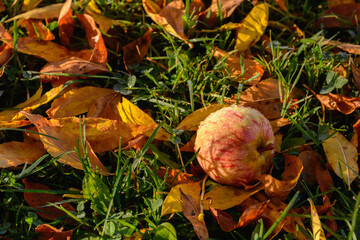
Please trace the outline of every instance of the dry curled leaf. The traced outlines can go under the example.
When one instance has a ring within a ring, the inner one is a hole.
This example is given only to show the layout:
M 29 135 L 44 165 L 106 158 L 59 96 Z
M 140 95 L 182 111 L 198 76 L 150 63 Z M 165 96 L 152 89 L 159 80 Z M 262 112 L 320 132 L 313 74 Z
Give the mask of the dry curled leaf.
M 62 229 L 58 229 L 48 224 L 43 224 L 41 225 L 40 225 L 35 228 L 35 231 L 41 235 L 38 239 L 39 240 L 70 240 L 72 236 L 73 232 L 72 230 L 64 231 Z
M 316 94 L 316 98 L 327 108 L 330 110 L 336 110 L 342 113 L 347 115 L 350 114 L 360 107 L 360 97 L 350 97 L 337 94 L 330 93 L 326 95 L 324 95 Z

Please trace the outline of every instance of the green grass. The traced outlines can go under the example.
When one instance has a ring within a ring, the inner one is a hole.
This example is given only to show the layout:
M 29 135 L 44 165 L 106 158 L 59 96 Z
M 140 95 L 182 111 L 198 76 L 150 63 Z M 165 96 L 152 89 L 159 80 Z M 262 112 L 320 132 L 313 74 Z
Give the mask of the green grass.
M 69 188 L 83 189 L 84 197 L 67 199 L 76 208 L 76 212 L 66 212 L 76 223 L 64 227 L 74 231 L 74 239 L 124 239 L 137 233 L 145 239 L 170 239 L 176 235 L 178 239 L 196 239 L 196 235 L 190 222 L 180 212 L 171 217 L 160 215 L 163 201 L 170 188 L 156 173 L 157 168 L 164 166 L 190 172 L 190 162 L 196 162 L 194 153 L 175 151 L 179 146 L 189 141 L 193 133 L 176 129 L 181 120 L 205 104 L 220 103 L 236 94 L 240 95 L 248 86 L 235 82 L 230 76 L 224 60 L 216 60 L 212 55 L 212 49 L 216 46 L 227 51 L 232 51 L 234 46 L 234 31 L 204 31 L 197 27 L 193 28 L 197 20 L 187 14 L 184 19 L 192 48 L 185 42 L 175 38 L 155 24 L 144 12 L 141 1 L 107 1 L 97 0 L 97 4 L 105 16 L 124 21 L 124 28 L 116 26 L 107 33 L 121 48 L 108 44 L 109 51 L 108 64 L 113 71 L 108 74 L 88 76 L 87 80 L 78 81 L 84 86 L 90 85 L 115 89 L 141 108 L 150 110 L 154 119 L 171 134 L 170 141 L 156 145 L 152 143 L 153 135 L 141 151 L 125 149 L 106 153 L 100 157 L 115 175 L 103 176 L 89 170 L 86 154 L 82 159 L 85 171 L 81 171 L 59 163 L 47 153 L 31 165 L 0 170 L 0 235 L 11 239 L 36 238 L 35 227 L 47 222 L 59 229 L 62 225 L 62 219 L 51 221 L 40 218 L 23 198 L 24 187 L 21 179 L 47 184 L 54 194 L 80 194 Z M 266 69 L 265 76 L 279 79 L 284 86 L 282 115 L 293 123 L 280 129 L 283 137 L 282 152 L 299 155 L 298 147 L 303 144 L 311 146 L 325 158 L 321 142 L 327 138 L 329 129 L 339 130 L 350 140 L 354 131 L 352 126 L 359 117 L 358 110 L 349 115 L 327 110 L 323 113 L 319 102 L 308 89 L 317 93 L 330 90 L 334 93 L 342 93 L 346 90 L 347 96 L 360 96 L 353 85 L 334 84 L 346 80 L 333 78 L 333 70 L 340 65 L 349 66 L 350 54 L 342 52 L 332 53 L 331 48 L 323 43 L 324 38 L 335 37 L 350 43 L 359 44 L 359 27 L 332 30 L 316 29 L 314 23 L 326 6 L 326 1 L 288 1 L 289 12 L 284 13 L 272 0 L 270 10 L 270 21 L 279 22 L 268 27 L 265 33 L 273 39 L 273 54 L 268 53 L 260 40 L 251 49 L 253 55 Z M 24 101 L 39 88 L 39 70 L 45 64 L 44 60 L 20 53 L 15 50 L 13 58 L 6 67 L 0 82 L 0 109 L 6 109 Z M 327 219 L 336 219 L 339 229 L 328 239 L 360 239 L 360 217 L 358 213 L 360 204 L 359 179 L 354 180 L 351 191 L 341 179 L 333 175 L 335 185 L 331 202 L 336 199 L 336 204 L 332 207 L 333 217 L 319 216 L 323 223 Z M 259 221 L 245 228 L 240 228 L 228 233 L 222 231 L 209 211 L 205 211 L 205 219 L 211 239 L 267 239 L 274 228 L 265 229 L 263 221 Z M 148 57 L 154 61 L 145 60 L 140 64 L 136 64 L 130 77 L 125 68 L 121 47 L 143 35 L 149 27 L 154 28 Z M 322 204 L 322 195 L 317 185 L 310 185 L 300 179 L 298 186 L 291 193 L 286 201 L 292 208 L 307 207 L 309 196 L 316 204 Z M 20 13 L 21 0 L 11 7 L 12 1 L 4 0 L 7 10 L 1 14 L 1 21 L 8 30 L 16 23 L 3 23 L 7 19 Z M 229 19 L 220 19 L 223 23 L 238 22 L 245 17 L 252 7 L 251 1 L 244 1 Z M 3 130 L 0 134 L 0 143 L 22 139 L 21 131 Z M 281 155 L 275 155 L 274 160 L 274 175 L 279 178 L 284 167 Z M 280 23 L 289 27 L 289 23 L 296 23 L 306 36 L 299 39 L 295 32 L 279 27 Z M 299 229 L 308 236 L 312 236 L 310 214 L 302 214 L 307 229 Z M 78 24 L 73 39 L 79 44 L 84 41 L 84 32 Z M 295 87 L 303 90 L 304 96 L 293 100 L 290 93 Z M 14 28 L 14 42 L 19 37 L 26 35 L 26 29 Z M 283 231 L 275 238 L 284 239 L 295 239 L 292 235 Z M 44 115 L 50 105 L 46 104 L 33 112 Z M 353 81 L 350 67 L 346 67 L 348 83 Z M 299 106 L 291 115 L 286 111 L 295 103 Z M 43 1 L 39 6 L 47 6 L 55 1 Z M 287 214 L 292 217 L 287 208 L 279 220 Z M 52 87 L 48 84 L 43 84 L 46 91 Z M 86 133 L 80 125 L 79 130 L 85 137 Z M 238 212 L 232 208 L 231 213 L 237 217 Z M 153 154 L 148 154 L 147 149 L 152 149 Z M 327 226 L 323 224 L 324 230 L 329 230 Z M 289 49 L 282 54 L 281 49 Z M 57 36 L 56 25 L 53 31 Z

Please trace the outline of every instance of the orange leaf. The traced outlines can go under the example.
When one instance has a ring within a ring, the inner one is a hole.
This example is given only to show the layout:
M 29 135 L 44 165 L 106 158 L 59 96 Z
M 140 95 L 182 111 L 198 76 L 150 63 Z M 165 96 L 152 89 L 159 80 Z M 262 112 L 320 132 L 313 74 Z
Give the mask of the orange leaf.
M 2 66 L 7 63 L 11 56 L 13 51 L 11 47 L 7 44 L 5 43 L 0 46 L 0 67 L 4 67 Z M 0 75 L 1 77 L 1 73 Z
M 349 97 L 330 93 L 326 95 L 315 94 L 316 98 L 325 106 L 330 110 L 336 110 L 342 113 L 347 115 L 350 114 L 360 107 L 360 97 Z
M 285 169 L 282 175 L 282 181 L 276 179 L 270 175 L 265 174 L 257 178 L 265 185 L 265 192 L 268 196 L 273 197 L 277 197 L 280 199 L 285 199 L 291 191 L 296 185 L 301 174 L 303 167 L 301 160 L 297 156 L 287 154 L 283 154 L 285 161 Z
M 87 14 L 77 14 L 77 17 L 82 24 L 85 29 L 86 33 L 86 38 L 89 44 L 92 48 L 93 52 L 89 60 L 90 61 L 92 62 L 101 64 L 106 62 L 107 60 L 107 52 L 104 40 L 103 39 L 101 32 L 97 27 L 93 17 Z
M 51 118 L 59 118 L 63 117 L 74 116 L 87 112 L 98 98 L 106 95 L 116 93 L 111 89 L 101 88 L 89 86 L 76 89 L 72 89 L 53 101 L 51 105 L 51 108 L 46 111 L 47 115 Z
M 37 160 L 40 157 L 46 153 L 46 151 L 40 147 L 38 147 L 32 142 L 23 142 L 13 141 L 9 142 L 0 144 L 0 168 L 5 168 L 17 166 L 25 163 L 30 164 Z
M 17 128 L 29 125 L 31 124 L 31 122 L 27 120 L 22 120 L 8 121 L 0 120 L 0 128 Z
M 194 152 L 194 145 L 195 147 L 194 143 L 195 145 L 196 134 L 195 134 L 191 137 L 190 141 L 188 141 L 185 145 L 180 148 L 181 151 L 190 152 Z
M 209 206 L 211 213 L 216 219 L 222 230 L 226 232 L 229 232 L 237 228 L 244 227 L 250 224 L 255 222 L 262 214 L 265 210 L 267 206 L 268 202 L 265 202 L 256 204 L 250 206 L 244 210 L 237 223 L 234 221 L 232 216 L 226 212 L 212 207 L 210 203 Z
M 261 78 L 264 73 L 264 70 L 262 66 L 255 60 L 251 59 L 246 59 L 248 58 L 243 59 L 244 69 L 244 73 L 241 73 L 240 62 L 240 57 L 238 57 L 234 54 L 230 54 L 230 55 L 225 51 L 215 47 L 214 52 L 214 57 L 218 59 L 221 59 L 227 56 L 226 61 L 226 65 L 231 73 L 231 77 L 236 79 L 236 81 L 241 82 L 245 81 L 250 78 L 258 74 L 258 77 L 249 82 L 244 83 L 248 85 L 253 85 L 260 81 Z
M 48 63 L 41 69 L 40 73 L 58 73 L 79 74 L 95 74 L 101 72 L 109 72 L 108 68 L 101 64 L 91 62 L 80 58 L 75 57 L 71 57 L 57 62 L 52 62 Z M 60 76 L 44 74 L 40 74 L 40 80 L 44 82 L 60 81 L 63 83 L 70 80 L 77 78 L 73 76 Z
M 45 19 L 58 18 L 59 15 L 62 7 L 63 5 L 63 3 L 59 3 L 50 5 L 40 8 L 36 8 L 25 12 L 7 20 L 4 22 L 8 22 L 19 19 Z
M 209 11 L 210 12 L 210 16 L 206 22 L 210 27 L 214 25 L 218 20 L 219 12 L 221 11 L 222 20 L 223 19 L 230 17 L 235 10 L 243 1 L 244 0 L 212 0 L 210 7 L 205 11 L 201 13 L 200 18 L 203 21 L 207 19 L 207 15 Z M 220 5 L 220 9 L 219 11 L 219 7 Z
M 280 7 L 280 8 L 286 12 L 288 11 L 286 4 L 286 1 L 284 0 L 275 0 Z
M 187 195 L 183 193 L 180 188 L 181 198 L 183 202 L 182 207 L 184 215 L 192 224 L 197 235 L 199 239 L 205 239 L 209 238 L 209 236 L 207 228 L 205 224 L 204 220 L 199 219 L 200 209 L 199 210 L 199 205 L 191 195 Z
M 318 153 L 312 150 L 305 150 L 307 151 L 302 151 L 298 156 L 301 160 L 304 168 L 302 172 L 302 176 L 303 180 L 309 184 L 314 185 L 316 182 L 317 175 L 315 172 L 315 167 L 320 161 L 321 155 Z
M 6 11 L 6 7 L 5 6 L 2 2 L 1 0 L 0 3 L 0 13 Z
M 73 33 L 74 27 L 74 20 L 72 16 L 71 6 L 72 0 L 66 0 L 61 9 L 58 20 L 59 30 L 59 36 L 62 44 L 66 46 L 71 44 L 70 43 L 70 39 Z
M 337 41 L 325 39 L 323 43 L 327 45 L 335 46 L 340 49 L 349 53 L 354 54 L 360 54 L 360 45 L 353 44 L 349 43 L 345 43 Z
M 93 104 L 89 110 L 87 114 L 87 117 L 98 118 L 102 118 L 116 120 L 120 120 L 121 122 L 121 118 L 117 108 L 117 105 L 121 102 L 122 98 L 121 94 L 117 92 L 115 92 L 102 96 L 100 96 Z
M 157 175 L 164 180 L 166 172 L 167 174 L 166 182 L 167 184 L 171 184 L 174 186 L 179 184 L 190 183 L 194 183 L 195 181 L 189 179 L 192 175 L 193 174 L 184 173 L 177 169 L 167 169 L 163 167 L 161 167 L 157 169 Z
M 49 239 L 56 240 L 70 240 L 72 236 L 73 232 L 72 230 L 66 231 L 62 231 L 62 229 L 57 229 L 54 227 L 50 225 L 46 224 L 44 224 L 37 226 L 35 229 L 35 231 L 41 235 L 38 239 L 39 240 L 51 240 Z
M 78 169 L 84 169 L 78 155 L 74 150 L 79 145 L 79 150 L 82 156 L 84 151 L 82 147 L 82 144 L 78 144 L 79 140 L 79 136 L 71 132 L 66 131 L 65 132 L 61 126 L 55 125 L 45 118 L 39 115 L 36 115 L 21 111 L 38 129 L 39 133 L 45 134 L 48 136 L 40 135 L 40 139 L 44 145 L 45 148 L 51 156 L 56 157 L 62 154 L 68 153 L 57 160 L 64 164 L 66 164 Z M 101 173 L 106 174 L 108 173 L 106 168 L 99 160 L 91 147 L 87 141 L 86 143 L 87 151 L 91 167 L 94 169 L 98 169 Z
M 24 197 L 29 206 L 39 210 L 35 212 L 41 217 L 50 220 L 55 220 L 60 217 L 66 215 L 66 213 L 59 209 L 53 206 L 45 207 L 41 207 L 49 203 L 53 203 L 65 201 L 63 199 L 55 194 L 41 193 L 36 193 L 24 192 Z M 38 183 L 29 182 L 25 179 L 22 179 L 26 189 L 47 190 L 52 190 L 48 186 Z M 75 208 L 69 203 L 64 203 L 60 205 L 67 209 L 65 210 L 71 211 L 75 211 Z
M 185 6 L 182 0 L 175 0 L 171 2 L 164 7 L 160 6 L 155 2 L 151 0 L 142 0 L 143 6 L 146 12 L 151 18 L 154 22 L 162 26 L 167 31 L 174 36 L 180 39 L 185 40 L 187 39 L 184 32 L 184 22 L 182 21 L 182 17 L 185 12 Z
M 25 27 L 27 29 L 28 37 L 39 40 L 49 41 L 55 39 L 55 37 L 45 25 L 43 24 L 41 20 L 37 20 L 30 19 L 22 21 L 21 26 Z
M 151 42 L 151 38 L 150 37 L 153 30 L 149 29 L 143 36 L 124 46 L 123 50 L 124 52 L 124 56 L 123 58 L 126 69 L 130 72 L 131 72 L 131 68 L 130 70 L 128 66 L 133 67 L 134 63 L 140 63 L 146 55 L 148 51 Z

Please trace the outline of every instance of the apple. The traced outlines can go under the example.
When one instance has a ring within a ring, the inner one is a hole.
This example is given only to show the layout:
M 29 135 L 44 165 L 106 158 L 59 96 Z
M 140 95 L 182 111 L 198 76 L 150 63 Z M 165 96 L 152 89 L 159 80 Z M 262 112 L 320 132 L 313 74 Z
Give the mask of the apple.
M 257 177 L 267 172 L 272 164 L 272 159 L 275 152 L 275 142 L 274 133 L 268 119 L 257 110 L 249 107 L 229 106 L 221 109 L 209 115 L 206 119 L 201 122 L 196 135 L 194 150 L 198 151 L 197 159 L 200 165 L 210 178 L 222 184 L 237 186 L 248 185 L 257 181 Z

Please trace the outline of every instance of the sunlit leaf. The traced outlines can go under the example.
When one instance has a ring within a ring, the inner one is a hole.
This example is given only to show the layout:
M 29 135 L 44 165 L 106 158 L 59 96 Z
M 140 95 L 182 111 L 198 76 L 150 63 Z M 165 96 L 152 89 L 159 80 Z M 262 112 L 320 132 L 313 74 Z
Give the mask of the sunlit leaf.
M 27 164 L 31 164 L 44 154 L 47 152 L 42 148 L 33 143 L 29 142 L 23 142 L 13 141 L 9 142 L 0 144 L 0 168 L 5 168 L 12 167 L 27 163 Z
M 11 47 L 7 44 L 5 43 L 0 46 L 0 67 L 1 67 L 5 64 L 7 63 L 11 56 L 13 51 Z M 0 75 L 1 77 L 1 73 Z
M 164 179 L 166 174 L 167 174 L 166 182 L 167 184 L 171 184 L 174 186 L 180 184 L 190 183 L 194 183 L 195 181 L 188 179 L 193 175 L 186 173 L 179 171 L 181 170 L 175 169 L 167 169 L 163 167 L 161 167 L 157 169 L 157 175 L 163 179 Z
M 8 22 L 19 19 L 31 19 L 29 18 L 36 19 L 43 19 L 58 18 L 59 15 L 62 7 L 63 5 L 63 3 L 58 3 L 50 5 L 40 8 L 36 8 L 25 12 L 7 20 L 5 21 Z M 30 6 L 33 7 L 34 5 Z
M 201 13 L 201 20 L 205 21 L 206 19 L 206 23 L 210 26 L 212 26 L 219 20 L 218 17 L 221 13 L 221 18 L 224 19 L 230 17 L 235 10 L 243 1 L 244 0 L 212 0 L 210 7 L 205 11 Z M 207 15 L 209 14 L 210 11 L 210 15 L 207 20 Z
M 29 206 L 39 210 L 35 212 L 42 218 L 50 220 L 54 220 L 62 216 L 66 215 L 66 213 L 59 209 L 53 206 L 45 207 L 41 207 L 47 205 L 49 203 L 53 203 L 65 201 L 63 199 L 55 194 L 41 193 L 36 193 L 24 192 L 24 197 Z M 22 179 L 26 189 L 47 190 L 52 190 L 47 186 L 40 183 L 35 183 L 27 181 L 27 179 Z M 63 203 L 60 205 L 66 209 L 66 210 L 71 211 L 75 211 L 75 208 L 69 203 Z
M 39 240 L 46 240 L 53 239 L 64 240 L 71 239 L 71 238 L 73 234 L 73 230 L 63 231 L 62 229 L 58 229 L 48 224 L 43 224 L 41 225 L 40 225 L 35 228 L 35 232 L 36 232 L 41 235 L 40 236 L 38 239 Z
M 57 156 L 63 155 L 58 161 L 64 164 L 66 164 L 78 169 L 83 169 L 83 167 L 75 148 L 79 147 L 80 152 L 84 158 L 84 151 L 79 143 L 79 135 L 77 135 L 67 131 L 64 131 L 62 127 L 57 125 L 53 125 L 50 121 L 43 117 L 39 115 L 32 114 L 22 111 L 21 111 L 37 128 L 39 132 L 46 135 L 40 135 L 40 139 L 48 153 L 54 157 L 59 157 Z M 97 169 L 104 174 L 108 173 L 107 170 L 97 157 L 90 145 L 86 142 L 87 151 L 89 159 L 91 166 L 94 170 Z M 80 132 L 80 126 L 79 128 L 79 134 Z
M 330 110 L 336 110 L 341 112 L 342 113 L 347 115 L 350 114 L 360 107 L 360 97 L 351 97 L 330 93 L 326 95 L 324 95 L 316 94 L 316 98 L 327 108 Z
M 244 51 L 248 49 L 259 40 L 261 36 L 264 32 L 268 24 L 269 11 L 269 7 L 266 3 L 262 3 L 255 6 L 245 18 L 242 22 L 243 26 L 237 29 L 236 38 L 236 42 L 235 49 L 240 51 Z
M 66 45 L 64 46 L 70 45 L 70 39 L 73 33 L 74 27 L 74 22 L 75 22 L 72 15 L 71 6 L 72 0 L 66 0 L 61 9 L 58 20 L 59 30 L 59 35 L 62 45 Z
M 337 132 L 333 135 L 327 139 L 322 142 L 326 157 L 328 162 L 331 166 L 336 175 L 343 179 L 350 188 L 350 185 L 357 177 L 356 173 L 359 173 L 359 169 L 357 161 L 358 159 L 358 153 L 356 147 L 349 142 L 343 135 Z
M 30 19 L 22 21 L 21 26 L 25 27 L 27 29 L 28 37 L 33 38 L 39 40 L 50 41 L 55 39 L 55 37 L 45 25 L 43 24 L 41 20 L 37 20 Z
M 314 204 L 311 198 L 307 198 L 310 203 L 311 214 L 312 230 L 314 238 L 314 240 L 326 240 L 326 238 L 323 230 L 321 226 L 321 222 L 320 220 Z
M 189 195 L 193 197 L 195 202 L 199 205 L 200 203 L 200 195 L 201 187 L 199 182 L 197 182 L 193 183 L 179 184 L 172 188 L 171 189 L 169 193 L 166 197 L 163 203 L 162 207 L 161 216 L 163 216 L 167 214 L 179 212 L 182 212 L 182 204 L 180 188 L 181 188 L 181 190 L 184 194 Z

